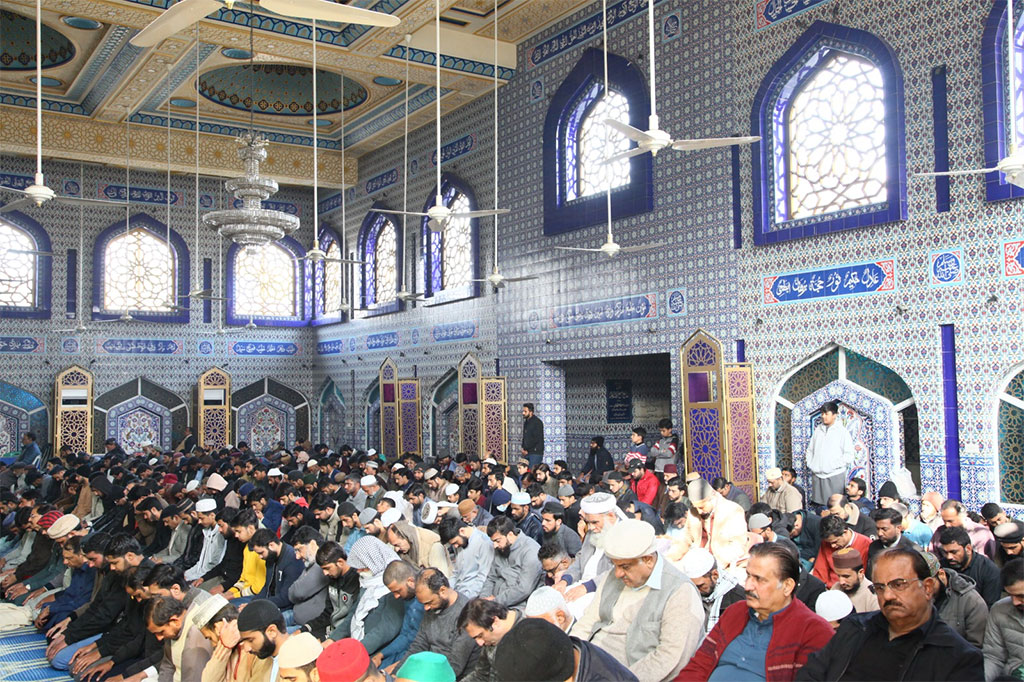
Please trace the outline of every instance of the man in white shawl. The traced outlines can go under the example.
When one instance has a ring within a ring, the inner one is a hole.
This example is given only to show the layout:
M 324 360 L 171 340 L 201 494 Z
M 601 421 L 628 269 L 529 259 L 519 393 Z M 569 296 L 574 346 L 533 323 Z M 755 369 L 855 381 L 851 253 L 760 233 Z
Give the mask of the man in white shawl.
M 597 588 L 597 578 L 614 567 L 611 562 L 605 555 L 604 546 L 605 533 L 619 521 L 625 519 L 625 514 L 617 507 L 615 495 L 607 493 L 595 493 L 581 500 L 581 518 L 586 524 L 586 531 L 581 549 L 561 578 L 554 587 L 564 593 L 572 616 L 577 619 L 581 617 L 586 608 L 593 599 Z
M 400 558 L 390 546 L 371 536 L 364 536 L 353 544 L 347 560 L 350 567 L 359 573 L 360 588 L 349 628 L 349 636 L 362 642 L 371 656 L 392 642 L 400 633 L 405 613 L 406 602 L 395 597 L 384 583 L 383 575 L 387 565 Z

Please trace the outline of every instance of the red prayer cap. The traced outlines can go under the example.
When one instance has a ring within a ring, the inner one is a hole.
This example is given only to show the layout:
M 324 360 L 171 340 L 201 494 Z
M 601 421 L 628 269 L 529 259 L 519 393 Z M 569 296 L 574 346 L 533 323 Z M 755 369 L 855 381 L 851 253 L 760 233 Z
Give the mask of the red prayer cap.
M 167 486 L 168 485 L 173 485 L 179 483 L 177 475 L 173 474 L 166 474 L 163 479 L 163 485 Z
M 328 646 L 319 656 L 316 661 L 316 666 L 321 682 L 354 682 L 364 676 L 370 664 L 370 659 L 367 651 L 361 642 L 352 638 L 347 638 L 335 642 Z
M 58 510 L 53 510 L 42 516 L 38 522 L 38 525 L 44 530 L 49 529 L 53 524 L 56 521 L 64 514 Z

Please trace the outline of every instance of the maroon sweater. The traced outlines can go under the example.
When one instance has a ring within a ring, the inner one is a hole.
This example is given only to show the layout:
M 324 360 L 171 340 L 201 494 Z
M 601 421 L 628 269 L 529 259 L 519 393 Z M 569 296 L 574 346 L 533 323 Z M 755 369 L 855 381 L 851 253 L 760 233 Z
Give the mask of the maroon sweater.
M 772 633 L 765 660 L 766 679 L 770 682 L 791 682 L 800 668 L 806 663 L 808 656 L 824 647 L 833 635 L 833 629 L 829 623 L 813 612 L 800 601 L 794 598 L 789 606 L 774 615 Z M 673 682 L 706 681 L 715 669 L 727 646 L 742 633 L 751 617 L 746 601 L 741 601 L 727 608 L 687 665 L 681 671 Z

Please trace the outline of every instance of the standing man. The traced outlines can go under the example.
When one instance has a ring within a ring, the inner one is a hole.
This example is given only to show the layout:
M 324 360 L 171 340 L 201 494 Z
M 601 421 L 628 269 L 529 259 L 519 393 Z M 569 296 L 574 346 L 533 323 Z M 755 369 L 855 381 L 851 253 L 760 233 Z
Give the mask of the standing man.
M 854 460 L 854 447 L 852 438 L 838 418 L 838 404 L 830 400 L 821 406 L 821 423 L 815 428 L 806 452 L 806 463 L 812 474 L 811 502 L 824 505 L 832 494 L 844 494 L 847 472 Z
M 180 452 L 188 456 L 197 445 L 197 440 L 193 432 L 191 427 L 187 426 L 184 429 L 184 437 L 182 441 L 178 443 L 175 449 L 175 452 Z
M 524 403 L 522 413 L 524 419 L 521 449 L 521 454 L 529 460 L 531 470 L 535 470 L 542 461 L 544 452 L 544 428 L 543 423 L 535 414 L 535 408 L 533 403 Z
M 41 452 L 36 440 L 36 436 L 34 432 L 29 431 L 24 434 L 22 438 L 23 447 L 21 453 L 15 462 L 23 463 L 33 465 L 37 464 L 41 456 Z

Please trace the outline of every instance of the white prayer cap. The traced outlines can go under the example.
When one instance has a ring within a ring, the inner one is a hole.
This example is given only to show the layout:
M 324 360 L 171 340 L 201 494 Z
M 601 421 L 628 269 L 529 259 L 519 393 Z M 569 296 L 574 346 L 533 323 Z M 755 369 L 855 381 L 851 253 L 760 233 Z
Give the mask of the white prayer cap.
M 591 514 L 605 514 L 610 513 L 617 509 L 616 498 L 611 493 L 593 493 L 581 500 L 580 507 L 582 513 Z
M 215 500 L 211 498 L 202 498 L 196 504 L 196 511 L 199 513 L 208 513 L 215 512 L 217 508 L 217 505 Z
M 194 606 L 191 611 L 191 618 L 194 626 L 201 629 L 207 626 L 212 619 L 220 610 L 229 605 L 228 599 L 219 594 L 211 596 Z
M 437 519 L 439 510 L 436 503 L 432 500 L 426 499 L 422 505 L 421 518 L 422 522 L 426 525 L 433 524 Z
M 656 553 L 655 542 L 656 534 L 653 526 L 645 521 L 634 519 L 625 519 L 615 524 L 604 533 L 605 537 L 604 546 L 606 555 L 611 559 L 633 559 Z
M 208 479 L 205 486 L 219 492 L 224 490 L 227 486 L 227 482 L 219 473 L 213 473 Z
M 374 459 L 371 459 L 364 463 L 364 467 L 368 467 L 377 470 L 380 464 L 378 460 Z
M 279 476 L 283 476 L 282 471 L 277 467 L 272 467 L 267 473 L 267 477 Z
M 383 498 L 390 499 L 395 502 L 396 507 L 398 507 L 405 502 L 403 495 L 400 491 L 389 491 L 383 494 Z
M 199 483 L 197 480 L 193 480 L 186 484 L 185 488 L 186 492 L 192 492 L 199 488 Z
M 689 578 L 693 579 L 701 577 L 712 571 L 716 564 L 715 558 L 707 549 L 699 547 L 691 547 L 683 557 L 681 567 L 683 571 Z
M 774 480 L 782 478 L 782 473 L 781 469 L 777 467 L 774 467 L 767 470 L 765 476 L 767 480 Z
M 691 502 L 699 502 L 707 499 L 713 496 L 715 492 L 709 483 L 703 477 L 698 477 L 688 482 L 686 486 L 687 490 L 687 494 Z
M 437 476 L 438 472 L 436 468 L 430 468 L 425 471 L 423 476 L 424 480 L 429 480 Z
M 482 463 L 493 465 L 497 465 L 497 462 L 493 457 L 488 457 L 484 459 Z
M 376 456 L 377 452 L 375 449 L 372 448 L 367 451 L 367 457 L 372 459 L 372 458 Z
M 526 603 L 524 613 L 525 617 L 536 617 L 559 610 L 565 613 L 570 613 L 562 593 L 552 587 L 544 585 L 538 588 L 531 594 Z
M 318 465 L 318 461 L 310 459 L 307 463 L 307 468 L 310 467 Z
M 315 636 L 307 632 L 301 632 L 291 636 L 282 644 L 277 659 L 278 669 L 297 669 L 314 662 L 323 651 L 323 646 Z
M 447 496 L 455 495 L 458 493 L 460 488 L 458 484 L 451 483 L 445 486 L 444 493 Z
M 758 513 L 751 516 L 748 523 L 748 529 L 755 532 L 771 526 L 771 519 L 766 515 L 762 513 Z
M 159 458 L 151 458 L 147 461 L 149 466 L 153 466 L 157 464 L 159 460 L 157 459 Z
M 378 485 L 378 482 L 376 476 L 370 475 L 364 475 L 360 480 L 360 484 L 362 487 L 366 487 Z
M 511 504 L 522 506 L 527 506 L 531 504 L 531 498 L 528 492 L 517 492 L 512 495 L 511 500 Z
M 850 614 L 853 610 L 853 605 L 848 595 L 840 590 L 833 589 L 822 592 L 818 597 L 815 603 L 815 612 L 827 621 L 833 622 L 841 619 Z
M 386 510 L 380 517 L 380 520 L 383 527 L 387 528 L 397 522 L 402 520 L 402 516 L 401 512 L 394 508 Z

